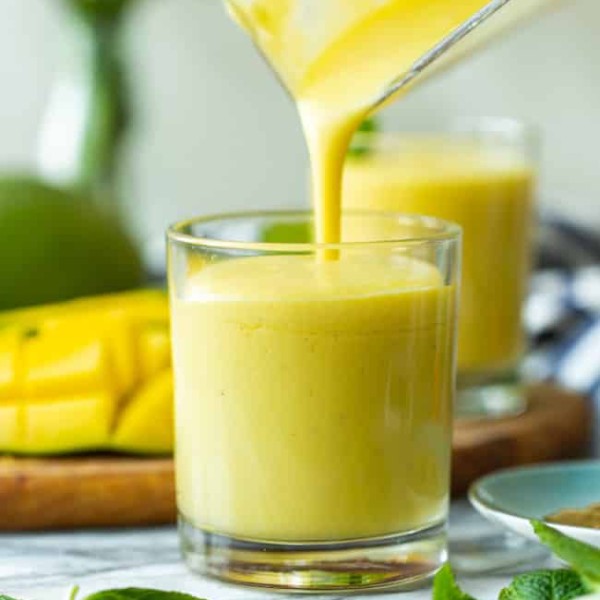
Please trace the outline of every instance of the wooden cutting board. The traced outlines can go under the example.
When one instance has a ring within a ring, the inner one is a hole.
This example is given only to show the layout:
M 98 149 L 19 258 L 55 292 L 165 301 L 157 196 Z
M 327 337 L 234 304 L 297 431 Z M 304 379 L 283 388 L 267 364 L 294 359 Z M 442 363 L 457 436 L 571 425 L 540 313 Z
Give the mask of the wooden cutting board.
M 580 457 L 590 449 L 593 426 L 593 410 L 591 401 L 585 397 L 548 385 L 536 385 L 528 389 L 529 410 L 516 418 L 481 421 L 458 421 L 455 427 L 453 447 L 453 474 L 452 488 L 454 495 L 464 493 L 473 481 L 486 474 L 496 470 L 513 466 Z
M 174 522 L 176 515 L 172 460 L 93 456 L 95 457 L 39 459 L 0 458 L 0 530 L 8 531 L 90 527 L 116 527 L 166 524 Z M 590 403 L 584 398 L 549 386 L 541 385 L 530 388 L 530 410 L 517 418 L 489 421 L 468 421 L 456 423 L 453 458 L 453 493 L 463 493 L 473 480 L 494 470 L 511 466 L 580 456 L 588 446 L 592 420 Z

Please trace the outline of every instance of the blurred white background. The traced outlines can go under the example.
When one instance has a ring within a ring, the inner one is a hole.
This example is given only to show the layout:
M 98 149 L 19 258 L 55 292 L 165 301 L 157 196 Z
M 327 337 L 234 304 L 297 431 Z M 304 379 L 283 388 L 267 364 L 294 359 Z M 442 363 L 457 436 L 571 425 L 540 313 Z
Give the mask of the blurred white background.
M 129 27 L 128 45 L 139 116 L 129 143 L 127 186 L 130 210 L 141 236 L 160 233 L 167 223 L 181 217 L 216 210 L 305 204 L 306 157 L 294 109 L 243 34 L 227 19 L 220 0 L 141 0 Z M 507 115 L 526 119 L 540 127 L 545 140 L 541 189 L 544 202 L 600 228 L 600 25 L 599 0 L 563 0 L 564 8 L 512 33 L 508 38 L 434 81 L 429 82 L 386 113 L 390 124 L 426 124 L 431 120 L 454 116 Z M 68 31 L 57 8 L 58 0 L 0 0 L 0 163 L 3 167 L 35 167 L 38 130 L 51 87 L 65 61 L 62 51 Z

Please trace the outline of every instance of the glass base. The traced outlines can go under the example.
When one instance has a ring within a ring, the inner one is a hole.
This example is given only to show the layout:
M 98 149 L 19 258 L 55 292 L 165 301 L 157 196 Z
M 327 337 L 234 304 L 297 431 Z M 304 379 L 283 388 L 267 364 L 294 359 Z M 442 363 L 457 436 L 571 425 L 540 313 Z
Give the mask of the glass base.
M 182 517 L 179 518 L 179 531 L 183 555 L 188 566 L 192 571 L 228 582 L 288 592 L 337 592 L 367 590 L 385 590 L 412 589 L 429 580 L 447 559 L 446 526 L 442 524 L 419 531 L 373 539 L 365 539 L 339 543 L 322 542 L 301 544 L 248 541 L 210 533 L 194 527 Z
M 487 376 L 459 376 L 458 383 L 455 417 L 459 419 L 494 419 L 515 417 L 527 411 L 527 398 L 524 388 L 515 372 L 499 376 L 498 374 Z

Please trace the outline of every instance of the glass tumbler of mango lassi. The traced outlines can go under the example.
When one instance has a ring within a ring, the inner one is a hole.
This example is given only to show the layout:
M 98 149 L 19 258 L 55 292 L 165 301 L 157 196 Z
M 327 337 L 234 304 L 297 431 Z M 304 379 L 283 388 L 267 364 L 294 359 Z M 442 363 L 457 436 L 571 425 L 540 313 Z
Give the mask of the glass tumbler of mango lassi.
M 510 119 L 486 119 L 468 123 L 443 132 L 425 133 L 380 133 L 358 139 L 355 153 L 346 163 L 343 188 L 344 205 L 351 209 L 394 210 L 431 215 L 456 222 L 462 227 L 464 238 L 463 270 L 458 342 L 458 381 L 457 414 L 461 416 L 503 416 L 523 412 L 526 398 L 519 383 L 518 367 L 525 346 L 521 314 L 529 267 L 534 197 L 535 167 L 534 163 L 535 137 L 527 127 Z
M 176 398 L 176 475 L 182 549 L 188 565 L 195 571 L 238 583 L 304 591 L 391 588 L 412 584 L 433 574 L 446 558 L 445 526 L 448 506 L 453 392 L 454 388 L 456 299 L 459 269 L 460 229 L 439 219 L 379 213 L 351 213 L 342 217 L 343 242 L 334 245 L 312 244 L 313 217 L 308 213 L 255 213 L 190 220 L 169 229 L 169 263 Z M 367 231 L 386 232 L 373 240 Z

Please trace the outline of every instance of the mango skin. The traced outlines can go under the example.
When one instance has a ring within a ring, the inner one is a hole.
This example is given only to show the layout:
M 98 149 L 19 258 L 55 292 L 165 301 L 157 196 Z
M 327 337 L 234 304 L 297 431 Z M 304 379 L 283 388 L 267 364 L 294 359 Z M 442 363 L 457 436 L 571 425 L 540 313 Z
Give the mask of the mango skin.
M 95 451 L 111 451 L 138 454 L 171 454 L 173 449 L 173 394 L 167 296 L 162 291 L 142 290 L 105 296 L 85 298 L 58 304 L 0 313 L 0 453 L 39 456 L 67 454 Z

